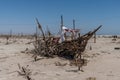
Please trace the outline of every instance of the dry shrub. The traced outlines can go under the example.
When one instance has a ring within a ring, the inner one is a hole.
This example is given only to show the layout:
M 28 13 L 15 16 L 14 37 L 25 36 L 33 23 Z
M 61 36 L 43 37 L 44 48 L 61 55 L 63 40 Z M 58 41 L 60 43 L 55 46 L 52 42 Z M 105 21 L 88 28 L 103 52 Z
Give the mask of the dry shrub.
M 96 77 L 90 77 L 85 80 L 96 80 Z

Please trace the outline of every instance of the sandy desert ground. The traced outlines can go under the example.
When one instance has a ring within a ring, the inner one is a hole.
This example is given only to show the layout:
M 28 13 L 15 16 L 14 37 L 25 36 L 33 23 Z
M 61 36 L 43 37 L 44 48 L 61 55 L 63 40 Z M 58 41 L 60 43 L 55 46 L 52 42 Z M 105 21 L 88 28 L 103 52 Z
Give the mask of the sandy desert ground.
M 70 66 L 68 60 L 61 59 L 56 57 L 57 58 L 52 58 L 48 59 L 46 58 L 35 62 L 32 56 L 34 55 L 30 54 L 22 53 L 22 51 L 25 51 L 27 47 L 29 51 L 30 50 L 34 48 L 33 44 L 25 44 L 31 41 L 30 39 L 18 39 L 17 38 L 15 42 L 13 39 L 10 41 L 10 44 L 6 45 L 6 40 L 2 38 L 0 38 L 0 80 L 28 80 L 23 76 L 18 74 L 19 69 L 18 64 L 25 67 L 28 66 L 27 68 L 30 69 L 31 73 L 30 77 L 34 80 L 86 80 L 91 77 L 96 78 L 96 80 L 120 80 L 120 50 L 116 50 L 113 48 L 118 47 L 120 47 L 120 39 L 115 40 L 117 41 L 112 41 L 112 38 L 106 38 L 100 37 L 102 38 L 97 38 L 97 43 L 93 43 L 93 39 L 90 40 L 86 48 L 86 49 L 85 53 L 84 51 L 85 57 L 88 61 L 87 66 L 83 66 L 83 68 L 84 72 L 78 71 L 76 66 Z M 68 63 L 67 64 L 66 66 L 57 66 L 54 64 L 58 62 L 64 63 Z M 90 45 L 92 48 L 92 50 L 90 50 Z M 13 40 L 14 42 L 13 44 Z

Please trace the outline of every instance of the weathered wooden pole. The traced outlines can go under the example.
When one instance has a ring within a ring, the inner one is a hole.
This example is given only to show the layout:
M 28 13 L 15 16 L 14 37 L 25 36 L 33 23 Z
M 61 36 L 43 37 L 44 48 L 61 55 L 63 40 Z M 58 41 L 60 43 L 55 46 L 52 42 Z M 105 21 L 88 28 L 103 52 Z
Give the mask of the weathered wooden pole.
M 36 25 L 36 33 L 34 35 L 36 44 L 38 44 L 38 27 Z
M 43 31 L 42 27 L 38 21 L 37 17 L 36 19 L 37 25 L 40 30 L 41 31 L 43 36 L 43 40 L 45 40 L 45 35 Z
M 61 34 L 63 30 L 62 27 L 64 26 L 63 21 L 63 16 L 61 14 Z M 65 32 L 64 34 L 65 42 L 67 38 L 66 33 Z
M 73 31 L 71 35 L 71 40 L 75 39 L 75 33 Z M 75 20 L 73 18 L 73 28 L 75 31 Z
M 48 24 L 47 27 L 47 33 L 48 37 L 51 37 L 51 33 L 48 27 Z
M 79 39 L 81 36 L 81 34 L 79 32 L 78 35 Z
M 75 31 L 75 20 L 73 18 L 73 28 Z
M 96 43 L 96 33 L 94 33 L 94 43 Z
M 62 33 L 63 21 L 63 16 L 61 14 L 61 31 Z

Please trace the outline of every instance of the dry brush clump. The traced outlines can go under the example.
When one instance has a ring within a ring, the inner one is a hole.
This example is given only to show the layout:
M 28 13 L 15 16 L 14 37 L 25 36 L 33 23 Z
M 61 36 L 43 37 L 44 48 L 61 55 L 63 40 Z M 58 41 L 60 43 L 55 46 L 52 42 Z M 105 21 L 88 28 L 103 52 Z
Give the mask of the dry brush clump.
M 9 41 L 11 37 L 8 33 L 8 35 L 4 34 L 6 35 L 0 35 L 0 39 L 1 38 L 5 39 L 6 42 L 5 43 L 7 46 L 9 43 Z
M 96 77 L 89 77 L 85 80 L 96 80 Z
M 54 40 L 55 37 L 51 37 L 51 36 L 46 37 L 43 31 L 41 26 L 38 21 L 37 19 L 37 21 L 38 27 L 41 32 L 42 32 L 42 36 L 44 37 L 40 38 L 36 36 L 36 41 L 34 43 L 35 48 L 32 52 L 36 55 L 36 54 L 42 56 L 48 57 L 52 57 L 56 56 L 63 57 L 70 60 L 73 60 L 78 67 L 78 70 L 80 70 L 80 69 L 85 63 L 84 58 L 82 58 L 83 52 L 84 52 L 89 39 L 100 29 L 102 25 L 101 25 L 97 28 L 94 30 L 87 33 L 83 35 L 78 37 L 78 38 L 68 41 L 64 41 L 60 43 L 58 42 L 59 38 L 55 38 L 57 39 L 56 43 Z M 36 56 L 34 59 L 36 60 Z

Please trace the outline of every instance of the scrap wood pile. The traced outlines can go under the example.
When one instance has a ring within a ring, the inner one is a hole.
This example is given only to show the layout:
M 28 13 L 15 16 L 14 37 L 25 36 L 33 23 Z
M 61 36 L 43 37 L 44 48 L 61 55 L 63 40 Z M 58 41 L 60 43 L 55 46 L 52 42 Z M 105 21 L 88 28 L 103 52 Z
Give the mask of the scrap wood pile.
M 65 41 L 56 45 L 56 47 L 58 51 L 57 50 L 57 55 L 60 56 L 67 58 L 74 59 L 80 57 L 81 59 L 81 56 L 85 49 L 88 41 L 95 33 L 101 26 L 101 24 L 99 27 L 94 30 L 89 32 L 82 36 L 80 36 L 76 39 L 69 41 Z
M 33 51 L 32 49 L 32 54 L 33 52 L 35 56 L 34 59 L 36 61 L 38 60 L 36 55 L 38 55 L 46 57 L 52 57 L 56 56 L 65 58 L 70 60 L 73 61 L 69 63 L 76 66 L 78 66 L 78 70 L 81 70 L 82 72 L 81 67 L 87 64 L 87 60 L 86 60 L 82 57 L 83 55 L 82 53 L 84 52 L 89 39 L 94 35 L 95 35 L 98 30 L 103 26 L 101 25 L 97 28 L 92 31 L 89 32 L 81 36 L 79 35 L 80 36 L 75 39 L 72 38 L 72 39 L 68 41 L 69 40 L 67 40 L 60 42 L 59 43 L 60 37 L 55 37 L 50 35 L 51 33 L 49 32 L 49 36 L 46 37 L 42 29 L 42 27 L 39 23 L 37 19 L 36 19 L 38 26 L 38 27 L 42 34 L 42 38 L 40 38 L 36 35 L 35 37 L 36 41 L 35 40 L 34 45 L 35 49 Z M 96 40 L 96 37 L 95 38 Z
M 42 56 L 49 57 L 53 57 L 57 55 L 57 56 L 62 57 L 69 59 L 78 61 L 79 58 L 79 61 L 83 59 L 81 59 L 82 54 L 84 51 L 86 47 L 88 40 L 100 29 L 102 25 L 101 25 L 97 28 L 94 30 L 87 33 L 83 35 L 78 37 L 78 38 L 68 41 L 64 41 L 60 43 L 58 42 L 60 38 L 57 37 L 57 38 L 50 35 L 48 36 L 50 37 L 46 37 L 43 31 L 41 26 L 38 21 L 37 19 L 37 22 L 39 30 L 43 33 L 42 34 L 43 38 L 41 40 L 40 38 L 36 36 L 36 40 L 34 44 L 35 48 L 33 51 L 35 55 L 36 54 Z

